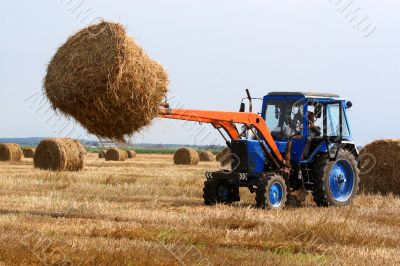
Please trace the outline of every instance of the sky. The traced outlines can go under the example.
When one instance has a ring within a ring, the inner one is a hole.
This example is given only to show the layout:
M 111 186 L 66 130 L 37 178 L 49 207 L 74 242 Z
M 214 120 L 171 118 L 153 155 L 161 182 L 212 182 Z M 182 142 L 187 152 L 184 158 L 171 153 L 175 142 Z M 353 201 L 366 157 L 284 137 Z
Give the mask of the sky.
M 393 0 L 251 0 L 247 1 L 229 0 L 158 0 L 126 1 L 86 0 L 46 0 L 36 1 L 1 1 L 0 11 L 0 137 L 75 137 L 95 139 L 72 121 L 56 114 L 50 108 L 42 94 L 42 82 L 47 65 L 59 46 L 63 44 L 69 36 L 100 18 L 119 22 L 125 25 L 129 34 L 139 43 L 152 58 L 163 64 L 170 77 L 169 97 L 172 106 L 199 109 L 237 111 L 248 87 L 254 97 L 261 97 L 271 91 L 313 91 L 337 93 L 354 104 L 349 113 L 352 131 L 355 141 L 361 145 L 380 138 L 400 138 L 399 114 L 397 110 L 400 93 L 400 2 Z M 223 140 L 211 126 L 156 118 L 151 126 L 134 136 L 134 142 L 159 143 L 195 144 L 201 145 L 222 144 Z

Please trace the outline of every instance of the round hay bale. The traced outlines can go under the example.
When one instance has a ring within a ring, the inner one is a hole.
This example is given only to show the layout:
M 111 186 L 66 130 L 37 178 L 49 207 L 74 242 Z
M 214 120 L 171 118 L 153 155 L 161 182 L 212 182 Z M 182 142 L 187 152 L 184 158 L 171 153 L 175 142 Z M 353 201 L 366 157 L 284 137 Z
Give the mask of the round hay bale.
M 210 151 L 203 151 L 199 153 L 199 157 L 200 161 L 215 161 L 215 155 Z
M 108 22 L 101 23 L 87 27 L 69 38 L 58 50 L 48 66 L 44 82 L 44 89 L 53 109 L 74 118 L 91 133 L 101 138 L 123 141 L 125 136 L 130 136 L 149 124 L 159 113 L 159 107 L 166 95 L 168 84 L 168 76 L 161 65 L 147 56 L 143 50 L 127 34 L 124 27 L 120 24 Z
M 125 160 L 127 157 L 127 152 L 123 150 L 114 148 L 107 150 L 105 157 L 106 161 L 125 161 Z
M 226 147 L 216 155 L 216 159 L 222 166 L 226 166 L 230 164 L 232 160 L 231 151 L 229 147 Z
M 36 148 L 25 148 L 21 151 L 23 151 L 23 154 L 25 158 L 32 158 L 34 157 L 35 149 Z
M 135 158 L 136 156 L 136 152 L 133 150 L 127 150 L 127 154 L 128 158 Z
M 50 138 L 41 141 L 36 149 L 34 156 L 34 167 L 41 169 L 55 171 L 79 171 L 83 169 L 85 163 L 86 151 L 85 149 L 78 140 L 67 138 Z
M 3 143 L 5 144 L 0 144 L 0 161 L 4 161 L 17 162 L 21 160 L 22 156 L 22 150 L 21 150 L 19 145 L 14 143 Z
M 216 160 L 219 161 L 223 156 L 231 151 L 230 148 L 226 147 L 220 151 L 216 156 Z
M 181 148 L 177 150 L 174 155 L 174 164 L 179 165 L 197 165 L 199 162 L 199 154 L 195 150 L 188 148 Z
M 365 146 L 360 153 L 360 185 L 363 190 L 368 193 L 380 193 L 384 195 L 391 193 L 398 195 L 400 195 L 400 140 L 387 139 L 385 140 L 377 140 Z
M 98 158 L 105 158 L 106 152 L 107 151 L 100 151 L 98 154 Z

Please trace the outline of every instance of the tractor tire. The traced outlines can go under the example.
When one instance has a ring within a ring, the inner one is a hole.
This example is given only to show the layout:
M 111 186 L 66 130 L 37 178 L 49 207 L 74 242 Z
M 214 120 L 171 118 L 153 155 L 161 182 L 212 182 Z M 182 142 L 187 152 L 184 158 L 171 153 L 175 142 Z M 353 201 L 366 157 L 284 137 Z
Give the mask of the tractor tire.
M 204 191 L 203 197 L 205 205 L 214 205 L 220 203 L 229 204 L 240 200 L 239 187 L 233 185 L 223 180 L 208 179 L 204 182 L 203 193 Z
M 328 156 L 323 156 L 316 160 L 312 168 L 314 184 L 313 193 L 314 200 L 318 206 L 324 207 L 333 206 L 345 206 L 350 204 L 356 195 L 358 191 L 360 179 L 359 178 L 359 171 L 357 161 L 353 154 L 347 150 L 339 149 L 336 160 L 331 161 Z
M 256 202 L 258 208 L 267 209 L 282 209 L 285 207 L 287 200 L 287 186 L 285 180 L 281 176 L 277 175 L 273 175 L 265 178 L 260 178 L 260 180 L 255 191 L 256 195 Z

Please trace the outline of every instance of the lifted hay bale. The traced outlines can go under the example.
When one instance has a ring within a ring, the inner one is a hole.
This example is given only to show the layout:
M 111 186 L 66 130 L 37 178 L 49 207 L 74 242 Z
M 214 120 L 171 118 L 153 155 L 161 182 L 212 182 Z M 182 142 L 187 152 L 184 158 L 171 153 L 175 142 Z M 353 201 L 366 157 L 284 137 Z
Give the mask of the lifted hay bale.
M 130 136 L 149 124 L 159 113 L 159 107 L 167 92 L 168 82 L 168 76 L 161 65 L 147 56 L 143 50 L 127 34 L 124 27 L 120 24 L 108 22 L 101 23 L 87 27 L 69 38 L 66 43 L 61 46 L 50 62 L 44 82 L 44 89 L 53 109 L 74 118 L 91 133 L 101 138 L 106 138 L 123 141 L 125 136 Z
M 86 151 L 79 141 L 74 139 L 66 138 L 51 138 L 41 141 L 36 150 L 34 156 L 34 167 L 45 170 L 58 171 L 79 171 L 83 169 L 85 163 Z
M 107 150 L 105 157 L 106 161 L 125 161 L 125 160 L 127 157 L 128 156 L 126 151 L 119 149 L 114 148 Z
M 36 148 L 25 148 L 21 151 L 23 151 L 23 154 L 25 158 L 32 158 L 34 157 L 35 149 Z
M 215 161 L 215 155 L 210 151 L 203 151 L 199 153 L 199 157 L 200 161 Z
M 365 146 L 360 153 L 361 162 L 360 163 L 360 186 L 365 192 L 376 193 L 380 193 L 384 195 L 391 193 L 398 195 L 400 195 L 400 140 L 396 139 L 388 139 L 384 140 L 377 140 Z
M 106 152 L 107 151 L 100 151 L 98 154 L 98 158 L 105 158 Z
M 0 144 L 0 161 L 4 161 L 17 162 L 21 160 L 22 156 L 22 150 L 21 150 L 19 145 L 14 143 L 3 143 L 5 144 Z
M 197 165 L 199 162 L 199 154 L 195 150 L 188 148 L 181 148 L 177 150 L 174 155 L 174 164 L 179 165 Z
M 134 150 L 127 150 L 127 154 L 128 158 L 135 158 L 137 154 L 136 153 Z

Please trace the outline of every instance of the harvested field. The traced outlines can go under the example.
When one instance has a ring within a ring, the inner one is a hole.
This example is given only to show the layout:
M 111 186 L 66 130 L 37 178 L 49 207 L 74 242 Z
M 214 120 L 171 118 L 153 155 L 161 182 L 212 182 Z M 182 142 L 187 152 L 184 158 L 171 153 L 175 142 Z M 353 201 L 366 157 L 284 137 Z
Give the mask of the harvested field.
M 23 158 L 20 163 L 0 162 L 0 259 L 2 265 L 50 265 L 71 262 L 75 265 L 89 264 L 94 265 L 182 265 L 179 260 L 184 261 L 185 265 L 194 265 L 198 262 L 224 265 L 400 265 L 400 199 L 392 196 L 359 195 L 352 206 L 341 208 L 291 208 L 281 211 L 265 211 L 254 208 L 254 196 L 242 189 L 242 203 L 229 206 L 222 205 L 209 207 L 203 205 L 202 192 L 205 171 L 218 169 L 218 162 L 202 162 L 196 166 L 175 166 L 170 155 L 138 155 L 136 159 L 124 162 L 108 162 L 98 159 L 96 154 L 88 154 L 86 167 L 80 172 L 49 172 L 33 169 L 32 159 Z M 188 256 L 182 257 L 182 250 L 189 251 Z
M 161 65 L 147 56 L 142 48 L 138 46 L 132 38 L 128 36 L 125 29 L 121 24 L 109 22 L 102 22 L 84 29 L 69 38 L 59 49 L 50 62 L 44 82 L 44 90 L 53 108 L 67 116 L 71 116 L 91 133 L 101 138 L 106 138 L 123 141 L 125 136 L 130 136 L 144 127 L 149 125 L 154 117 L 159 115 L 159 107 L 167 92 L 168 82 L 168 76 Z

